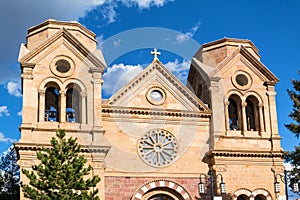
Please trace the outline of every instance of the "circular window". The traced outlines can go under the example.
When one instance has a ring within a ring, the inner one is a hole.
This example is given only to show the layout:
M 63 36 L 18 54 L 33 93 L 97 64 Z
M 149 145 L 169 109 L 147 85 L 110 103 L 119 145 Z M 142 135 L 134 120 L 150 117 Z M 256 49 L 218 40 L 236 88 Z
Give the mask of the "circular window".
M 236 77 L 236 81 L 240 86 L 244 86 L 248 84 L 248 78 L 243 74 L 238 74 Z
M 175 138 L 172 134 L 165 130 L 150 130 L 143 138 L 142 137 L 138 143 L 138 151 L 140 156 L 143 160 L 143 161 L 152 166 L 157 167 L 162 167 L 168 165 L 175 160 L 176 156 L 177 156 L 178 148 L 177 142 Z
M 250 75 L 246 72 L 242 71 L 238 71 L 234 73 L 231 80 L 232 80 L 233 85 L 237 88 L 241 90 L 246 90 L 250 88 L 252 84 L 252 80 Z
M 163 95 L 161 91 L 159 90 L 152 90 L 150 93 L 150 97 L 153 101 L 158 102 L 159 102 L 163 99 Z
M 50 69 L 53 74 L 60 77 L 67 77 L 72 75 L 75 69 L 75 66 L 73 60 L 66 56 L 62 55 L 60 56 L 58 56 L 53 59 L 50 64 Z
M 148 91 L 146 95 L 147 100 L 152 104 L 156 105 L 160 105 L 164 103 L 166 96 L 164 90 L 161 88 L 156 86 L 154 87 L 153 87 L 149 90 Z
M 69 71 L 71 68 L 71 67 L 68 61 L 67 61 L 63 59 L 62 60 L 58 60 L 55 64 L 56 68 L 57 71 L 61 73 L 65 73 Z

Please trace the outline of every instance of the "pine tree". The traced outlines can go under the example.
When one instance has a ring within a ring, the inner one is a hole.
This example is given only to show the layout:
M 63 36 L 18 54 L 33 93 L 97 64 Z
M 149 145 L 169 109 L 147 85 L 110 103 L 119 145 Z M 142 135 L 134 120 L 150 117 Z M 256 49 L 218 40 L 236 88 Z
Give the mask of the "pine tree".
M 1 169 L 0 172 L 0 196 L 1 196 L 4 189 L 4 182 L 3 173 Z
M 16 200 L 20 199 L 20 187 L 19 183 L 20 177 L 20 169 L 17 163 L 17 158 L 18 160 L 17 154 L 14 148 L 12 147 L 11 147 L 6 154 L 6 155 L 1 157 L 0 164 L 0 168 L 2 172 L 1 175 L 3 184 L 0 195 L 0 199 L 5 199 Z
M 22 172 L 26 175 L 29 180 L 29 185 L 22 185 L 23 191 L 26 197 L 31 199 L 60 200 L 78 199 L 83 200 L 90 199 L 88 200 L 100 199 L 97 195 L 99 189 L 93 189 L 100 180 L 101 179 L 97 176 L 87 179 L 87 177 L 93 168 L 91 166 L 85 167 L 87 161 L 81 154 L 81 147 L 77 142 L 77 138 L 71 138 L 65 139 L 65 130 L 58 130 L 55 137 L 51 138 L 51 148 L 47 148 L 43 147 L 42 150 L 37 152 L 37 158 L 42 162 L 38 165 L 34 165 L 31 170 L 22 169 Z
M 292 85 L 293 83 L 294 90 L 288 90 L 288 93 L 293 103 L 293 108 L 289 115 L 289 117 L 291 117 L 294 122 L 292 122 L 288 124 L 285 125 L 290 131 L 294 133 L 297 138 L 299 138 L 300 134 L 300 80 L 292 80 Z
M 299 140 L 300 132 L 300 81 L 298 80 L 292 80 L 292 82 L 294 90 L 287 90 L 291 100 L 292 100 L 293 104 L 293 108 L 289 115 L 289 116 L 294 121 L 290 123 L 285 125 Z M 290 188 L 292 185 L 292 183 L 297 182 L 300 180 L 300 146 L 296 146 L 294 150 L 295 151 L 286 152 L 285 159 L 286 161 L 291 163 L 293 167 L 293 168 L 291 172 Z

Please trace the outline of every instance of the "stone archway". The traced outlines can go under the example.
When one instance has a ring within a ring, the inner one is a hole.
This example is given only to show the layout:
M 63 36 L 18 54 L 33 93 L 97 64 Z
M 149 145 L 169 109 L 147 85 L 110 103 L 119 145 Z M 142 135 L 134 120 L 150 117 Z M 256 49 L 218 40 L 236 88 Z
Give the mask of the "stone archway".
M 169 191 L 165 188 L 159 188 L 152 190 L 146 193 L 141 199 L 142 200 L 184 200 L 179 194 L 174 191 Z
M 149 182 L 137 190 L 134 194 L 132 198 L 132 200 L 192 200 L 191 196 L 188 194 L 187 190 L 180 185 L 172 181 L 164 180 L 155 180 L 157 181 L 153 181 Z

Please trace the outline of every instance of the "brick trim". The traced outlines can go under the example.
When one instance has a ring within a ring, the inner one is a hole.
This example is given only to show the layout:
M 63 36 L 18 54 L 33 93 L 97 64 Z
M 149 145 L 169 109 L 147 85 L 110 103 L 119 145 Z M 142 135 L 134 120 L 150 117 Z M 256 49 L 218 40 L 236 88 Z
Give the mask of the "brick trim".
M 141 200 L 144 195 L 149 191 L 156 188 L 166 188 L 170 189 L 180 195 L 181 195 L 182 199 L 187 200 L 192 200 L 191 196 L 183 186 L 175 182 L 168 180 L 153 180 L 155 181 L 151 181 L 145 184 L 137 190 L 136 191 L 133 195 L 131 199 L 132 200 Z

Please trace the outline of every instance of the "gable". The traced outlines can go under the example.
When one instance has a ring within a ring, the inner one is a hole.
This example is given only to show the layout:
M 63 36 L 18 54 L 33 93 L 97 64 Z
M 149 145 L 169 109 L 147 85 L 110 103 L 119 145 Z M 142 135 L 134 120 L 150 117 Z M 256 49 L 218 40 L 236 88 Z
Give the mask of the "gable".
M 53 35 L 44 42 L 34 49 L 30 51 L 23 45 L 21 47 L 19 57 L 19 61 L 21 64 L 30 63 L 35 63 L 34 60 L 37 60 L 51 53 L 61 45 L 64 45 L 68 50 L 73 52 L 76 56 L 85 61 L 87 65 L 89 65 L 91 69 L 95 68 L 99 70 L 102 74 L 106 65 L 101 51 L 96 50 L 92 52 L 88 49 L 81 43 L 71 34 L 64 27 L 60 31 Z M 66 52 L 62 51 L 62 55 Z
M 210 77 L 214 77 L 219 75 L 217 74 L 222 74 L 222 71 L 230 70 L 229 68 L 235 63 L 240 60 L 241 61 L 257 76 L 260 77 L 261 80 L 265 82 L 270 82 L 277 83 L 279 80 L 267 67 L 249 52 L 246 48 L 241 45 L 241 46 L 234 51 L 225 59 L 220 63 L 217 66 L 214 71 L 210 73 Z
M 134 79 L 121 89 L 108 100 L 103 104 L 103 107 L 126 108 L 130 108 L 148 110 L 159 110 L 179 112 L 194 112 L 201 113 L 209 115 L 210 111 L 205 105 L 178 80 L 157 60 L 155 60 Z M 164 98 L 160 101 L 155 103 L 155 99 L 151 99 L 151 95 L 158 95 L 158 98 Z M 159 93 L 161 93 L 162 97 L 159 97 Z

